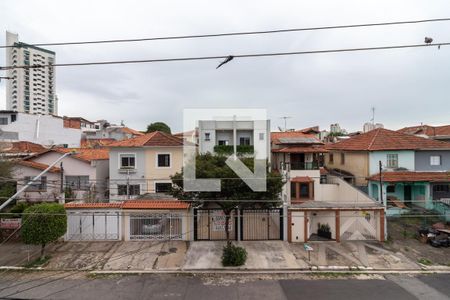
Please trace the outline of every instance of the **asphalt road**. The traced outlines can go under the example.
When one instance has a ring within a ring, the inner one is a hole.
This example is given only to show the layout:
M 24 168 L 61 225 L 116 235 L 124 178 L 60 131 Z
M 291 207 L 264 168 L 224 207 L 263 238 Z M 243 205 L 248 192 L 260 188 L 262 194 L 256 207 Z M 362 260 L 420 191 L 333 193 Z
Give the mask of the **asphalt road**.
M 404 275 L 370 276 L 351 278 L 335 277 L 331 275 L 320 277 L 312 277 L 305 275 L 276 277 L 267 275 L 261 276 L 222 276 L 152 275 L 148 274 L 144 275 L 114 276 L 91 278 L 87 278 L 85 274 L 77 273 L 2 273 L 0 277 L 0 299 L 7 299 L 164 299 L 311 299 L 331 299 L 335 300 L 346 299 L 393 299 L 397 300 L 406 299 L 450 299 L 450 274 L 441 274 L 413 276 Z

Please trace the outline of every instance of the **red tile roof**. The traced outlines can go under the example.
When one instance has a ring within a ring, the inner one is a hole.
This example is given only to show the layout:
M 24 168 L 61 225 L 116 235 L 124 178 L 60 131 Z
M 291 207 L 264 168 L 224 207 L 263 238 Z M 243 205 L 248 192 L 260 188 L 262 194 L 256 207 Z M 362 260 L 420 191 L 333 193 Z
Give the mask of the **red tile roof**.
M 122 130 L 125 133 L 131 134 L 137 136 L 142 136 L 145 134 L 141 132 L 130 128 L 128 127 L 123 127 Z
M 109 149 L 107 148 L 96 148 L 92 149 L 88 148 L 55 148 L 51 150 L 53 150 L 60 153 L 65 153 L 73 151 L 77 152 L 72 157 L 85 161 L 89 162 L 95 160 L 108 160 L 109 158 Z
M 65 209 L 78 208 L 92 209 L 105 208 L 121 208 L 122 206 L 122 202 L 118 202 L 100 203 L 85 203 L 75 202 L 72 202 L 64 204 Z
M 156 200 L 158 201 L 152 200 L 128 200 L 123 203 L 122 208 L 125 209 L 188 209 L 190 205 L 189 203 L 184 202 L 176 200 Z
M 308 176 L 298 176 L 293 178 L 292 177 L 291 182 L 306 183 L 312 182 L 315 180 L 313 180 Z
M 438 126 L 423 125 L 420 125 L 416 126 L 406 127 L 399 130 L 397 131 L 399 132 L 407 134 L 423 134 L 429 136 L 450 136 L 450 125 Z
M 307 147 L 296 146 L 292 146 L 294 147 L 286 147 L 278 149 L 272 149 L 272 152 L 277 153 L 324 153 L 329 152 L 328 150 L 323 147 L 305 146 Z
M 45 164 L 27 160 L 16 161 L 17 164 L 24 166 L 41 170 L 44 170 L 48 168 L 50 166 Z M 48 171 L 52 173 L 57 173 L 61 172 L 60 168 L 56 167 L 53 167 Z
M 408 171 L 396 172 L 386 172 L 382 173 L 382 181 L 385 182 L 450 182 L 450 172 L 416 172 Z M 368 179 L 372 181 L 379 181 L 379 174 L 376 174 L 369 177 Z
M 183 142 L 183 140 L 172 135 L 160 131 L 156 131 L 144 135 L 129 139 L 116 142 L 109 145 L 111 147 L 134 147 L 155 146 L 182 146 L 188 142 Z
M 9 153 L 36 153 L 41 152 L 46 150 L 46 148 L 41 145 L 26 141 L 20 141 L 16 142 L 11 142 L 11 147 L 4 149 L 2 149 L 2 152 Z
M 432 149 L 450 149 L 450 144 L 448 143 L 415 136 L 381 128 L 379 128 L 363 134 L 357 135 L 345 140 L 332 144 L 327 144 L 327 148 L 331 150 L 358 151 L 371 151 L 394 150 L 409 150 Z
M 315 135 L 311 134 L 307 134 L 300 131 L 287 131 L 285 132 L 271 132 L 271 142 L 274 144 L 284 144 L 279 140 L 282 139 L 296 139 L 294 138 L 303 139 L 309 139 L 313 142 L 309 142 L 306 144 L 323 144 Z
M 96 148 L 106 146 L 116 141 L 115 139 L 109 138 L 100 138 L 98 139 L 85 139 L 81 141 L 81 143 L 80 147 L 83 148 Z

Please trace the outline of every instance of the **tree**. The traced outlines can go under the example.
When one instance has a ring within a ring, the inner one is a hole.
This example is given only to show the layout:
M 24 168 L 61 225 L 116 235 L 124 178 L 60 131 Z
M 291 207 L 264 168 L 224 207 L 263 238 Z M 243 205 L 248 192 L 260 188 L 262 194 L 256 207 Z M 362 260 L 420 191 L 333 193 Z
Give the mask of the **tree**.
M 225 228 L 227 240 L 229 244 L 229 222 L 231 217 L 231 213 L 237 208 L 241 209 L 246 208 L 268 208 L 280 206 L 280 196 L 283 184 L 282 176 L 278 173 L 272 172 L 267 172 L 266 184 L 267 190 L 264 192 L 255 192 L 240 178 L 234 172 L 225 162 L 227 158 L 226 156 L 214 156 L 210 154 L 203 154 L 196 157 L 196 178 L 214 178 L 221 179 L 221 192 L 187 192 L 183 191 L 183 171 L 172 176 L 174 186 L 171 191 L 171 194 L 181 200 L 194 200 L 194 203 L 199 205 L 204 204 L 206 200 L 214 199 L 213 203 L 219 206 L 222 210 L 225 216 Z M 241 159 L 245 165 L 253 171 L 253 158 L 243 157 Z
M 0 160 L 0 203 L 2 203 L 8 199 L 10 197 L 16 192 L 16 183 L 13 178 L 13 168 L 14 166 L 12 162 L 3 160 Z
M 164 132 L 170 134 L 171 134 L 171 130 L 169 126 L 163 122 L 154 122 L 156 123 L 152 123 L 147 126 L 147 130 L 146 133 L 154 132 L 155 131 L 159 131 Z
M 41 259 L 45 259 L 45 248 L 46 244 L 55 241 L 63 235 L 65 234 L 67 226 L 67 216 L 63 205 L 55 203 L 43 203 L 41 204 L 37 204 L 29 207 L 24 211 L 23 215 L 21 231 L 21 236 L 24 242 L 27 244 L 41 245 Z

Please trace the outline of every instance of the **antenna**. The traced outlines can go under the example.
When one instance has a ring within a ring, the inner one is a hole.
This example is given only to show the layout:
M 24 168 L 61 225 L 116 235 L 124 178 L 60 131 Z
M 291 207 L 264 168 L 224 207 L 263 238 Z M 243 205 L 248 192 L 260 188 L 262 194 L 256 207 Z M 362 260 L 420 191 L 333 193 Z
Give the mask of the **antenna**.
M 289 119 L 292 117 L 288 116 L 284 116 L 280 117 L 280 119 L 284 119 L 284 131 L 287 131 L 287 119 Z
M 372 117 L 370 121 L 372 122 L 373 125 L 375 123 L 374 119 L 375 121 L 375 107 L 373 107 L 371 108 L 372 112 Z

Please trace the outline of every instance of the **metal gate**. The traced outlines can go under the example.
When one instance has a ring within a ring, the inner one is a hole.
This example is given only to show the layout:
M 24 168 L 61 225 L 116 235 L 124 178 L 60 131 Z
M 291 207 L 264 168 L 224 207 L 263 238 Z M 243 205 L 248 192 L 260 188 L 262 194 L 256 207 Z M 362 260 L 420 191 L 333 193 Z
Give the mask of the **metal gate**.
M 120 240 L 120 217 L 119 212 L 88 212 L 82 211 L 80 212 L 68 212 L 67 231 L 66 240 Z
M 183 215 L 180 213 L 148 213 L 146 214 L 131 214 L 129 217 L 130 240 L 182 240 L 184 237 L 182 230 L 183 226 L 182 227 Z
M 376 213 L 372 211 L 368 212 L 362 212 L 356 211 L 354 212 L 347 212 L 347 215 L 343 215 L 341 212 L 341 223 L 340 228 L 341 240 L 377 240 L 377 223 L 379 219 Z
M 225 215 L 221 209 L 194 209 L 194 240 L 226 240 L 225 221 Z M 229 223 L 229 230 L 230 240 L 237 240 L 237 221 L 236 219 L 237 215 L 236 211 L 232 211 Z
M 229 222 L 229 228 L 230 240 L 238 240 L 238 225 L 240 225 L 240 236 L 242 240 L 283 240 L 283 224 L 282 209 L 245 209 L 238 212 L 237 210 L 232 212 Z M 226 240 L 225 221 L 225 215 L 221 209 L 194 209 L 194 240 Z
M 241 211 L 241 236 L 242 240 L 283 240 L 283 215 L 282 217 L 283 209 L 245 209 Z

